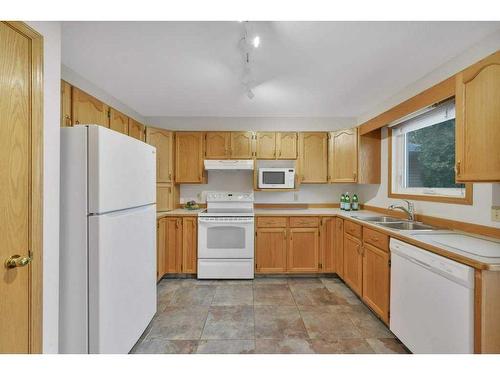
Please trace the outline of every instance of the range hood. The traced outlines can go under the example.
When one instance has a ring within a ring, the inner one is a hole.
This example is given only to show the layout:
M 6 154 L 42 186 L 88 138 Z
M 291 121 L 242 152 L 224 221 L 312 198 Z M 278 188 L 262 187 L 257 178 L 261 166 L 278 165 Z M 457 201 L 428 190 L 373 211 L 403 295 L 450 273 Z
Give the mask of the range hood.
M 204 160 L 204 166 L 206 170 L 254 170 L 254 160 Z

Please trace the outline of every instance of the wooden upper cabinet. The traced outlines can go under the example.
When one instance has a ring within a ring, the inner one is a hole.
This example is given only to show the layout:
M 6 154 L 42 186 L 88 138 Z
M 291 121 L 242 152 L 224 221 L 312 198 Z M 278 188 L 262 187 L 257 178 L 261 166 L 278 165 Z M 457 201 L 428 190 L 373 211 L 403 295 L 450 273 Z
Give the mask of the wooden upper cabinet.
M 257 228 L 255 253 L 256 259 L 256 271 L 263 273 L 281 273 L 286 272 L 287 268 L 286 260 L 287 246 L 287 228 L 271 228 Z
M 299 154 L 300 162 L 299 167 L 302 183 L 327 183 L 328 155 L 328 134 L 323 132 L 305 132 L 299 134 Z
M 109 120 L 109 128 L 124 134 L 128 135 L 128 130 L 129 118 L 124 114 L 113 108 L 110 108 L 109 111 L 110 111 Z
M 230 157 L 230 143 L 231 139 L 230 132 L 206 132 L 205 135 L 205 159 L 224 159 Z
M 173 182 L 173 132 L 162 129 L 147 127 L 146 132 L 146 142 L 156 148 L 156 157 L 157 161 L 156 165 L 157 171 L 157 183 L 169 183 Z
M 71 111 L 71 85 L 67 82 L 61 79 L 61 127 L 72 126 Z
M 256 155 L 257 159 L 276 159 L 276 132 L 256 132 Z
M 345 183 L 352 182 L 350 183 L 357 182 L 358 172 L 357 173 L 358 163 L 358 143 L 357 128 L 345 129 L 330 133 L 330 158 L 329 162 L 330 170 L 329 174 L 331 182 L 341 182 Z
M 293 272 L 318 272 L 320 263 L 319 260 L 319 232 L 318 228 L 289 228 L 290 237 L 287 260 L 288 260 L 288 271 Z
M 343 276 L 344 281 L 360 296 L 362 295 L 362 281 L 363 266 L 362 245 L 360 240 L 348 234 L 344 234 L 343 253 L 344 260 L 343 261 L 344 265 L 343 270 L 344 275 Z
M 182 220 L 182 270 L 181 268 L 182 273 L 197 273 L 197 217 L 183 217 Z
M 129 117 L 128 134 L 129 136 L 133 137 L 142 141 L 146 140 L 145 139 L 145 126 L 137 121 Z
M 253 156 L 254 148 L 253 146 L 254 142 L 253 136 L 253 132 L 249 131 L 247 132 L 231 132 L 231 158 L 236 159 L 251 159 Z
M 381 317 L 384 322 L 389 323 L 389 298 L 390 278 L 389 253 L 375 247 L 367 243 L 364 243 L 363 250 L 363 300 Z
M 72 87 L 72 116 L 73 124 L 95 124 L 107 127 L 109 127 L 109 109 L 108 105 L 79 89 L 75 87 Z
M 204 181 L 203 175 L 204 167 L 203 161 L 204 159 L 204 132 L 176 132 L 175 141 L 175 183 L 203 183 Z
M 175 209 L 177 187 L 171 183 L 156 183 L 156 207 L 157 211 L 169 211 Z
M 456 75 L 456 181 L 461 182 L 473 182 L 500 181 L 500 64 L 500 51 L 475 64 Z
M 298 136 L 296 132 L 276 132 L 276 148 L 277 156 L 276 154 L 277 159 L 290 160 L 297 159 L 297 140 Z

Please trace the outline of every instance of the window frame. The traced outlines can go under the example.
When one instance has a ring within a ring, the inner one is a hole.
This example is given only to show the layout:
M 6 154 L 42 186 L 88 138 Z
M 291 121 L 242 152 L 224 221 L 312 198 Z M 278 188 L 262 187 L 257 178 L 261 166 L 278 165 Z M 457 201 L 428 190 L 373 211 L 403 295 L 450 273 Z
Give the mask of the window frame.
M 393 139 L 392 128 L 388 127 L 388 134 L 387 139 L 389 143 L 388 146 L 388 197 L 391 198 L 405 199 L 427 201 L 434 202 L 455 204 L 472 205 L 473 203 L 473 183 L 465 183 L 465 195 L 462 197 L 455 197 L 447 195 L 433 194 L 404 193 L 398 192 L 393 192 L 393 162 L 392 158 L 395 153 L 393 149 Z M 398 161 L 394 161 L 395 166 Z

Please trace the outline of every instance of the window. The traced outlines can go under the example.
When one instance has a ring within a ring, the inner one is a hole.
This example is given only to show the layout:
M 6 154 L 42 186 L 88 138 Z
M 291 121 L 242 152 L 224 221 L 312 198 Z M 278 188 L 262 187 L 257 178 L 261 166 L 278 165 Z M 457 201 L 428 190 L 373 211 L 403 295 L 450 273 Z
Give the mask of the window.
M 409 118 L 401 120 L 392 126 L 390 131 L 391 137 L 391 179 L 389 196 L 394 197 L 413 196 L 410 198 L 426 200 L 441 200 L 445 201 L 464 200 L 456 203 L 467 203 L 470 196 L 469 186 L 455 183 L 455 104 L 454 99 L 438 105 L 427 108 Z

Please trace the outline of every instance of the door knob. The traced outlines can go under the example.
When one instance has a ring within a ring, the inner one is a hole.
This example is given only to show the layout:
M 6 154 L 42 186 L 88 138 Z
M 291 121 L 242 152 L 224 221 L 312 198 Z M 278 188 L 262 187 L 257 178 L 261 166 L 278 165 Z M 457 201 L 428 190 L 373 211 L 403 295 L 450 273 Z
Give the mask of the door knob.
M 8 269 L 19 267 L 23 267 L 29 264 L 32 261 L 31 252 L 29 257 L 21 257 L 21 256 L 17 254 L 10 257 L 6 260 L 4 264 L 6 268 L 10 268 Z

